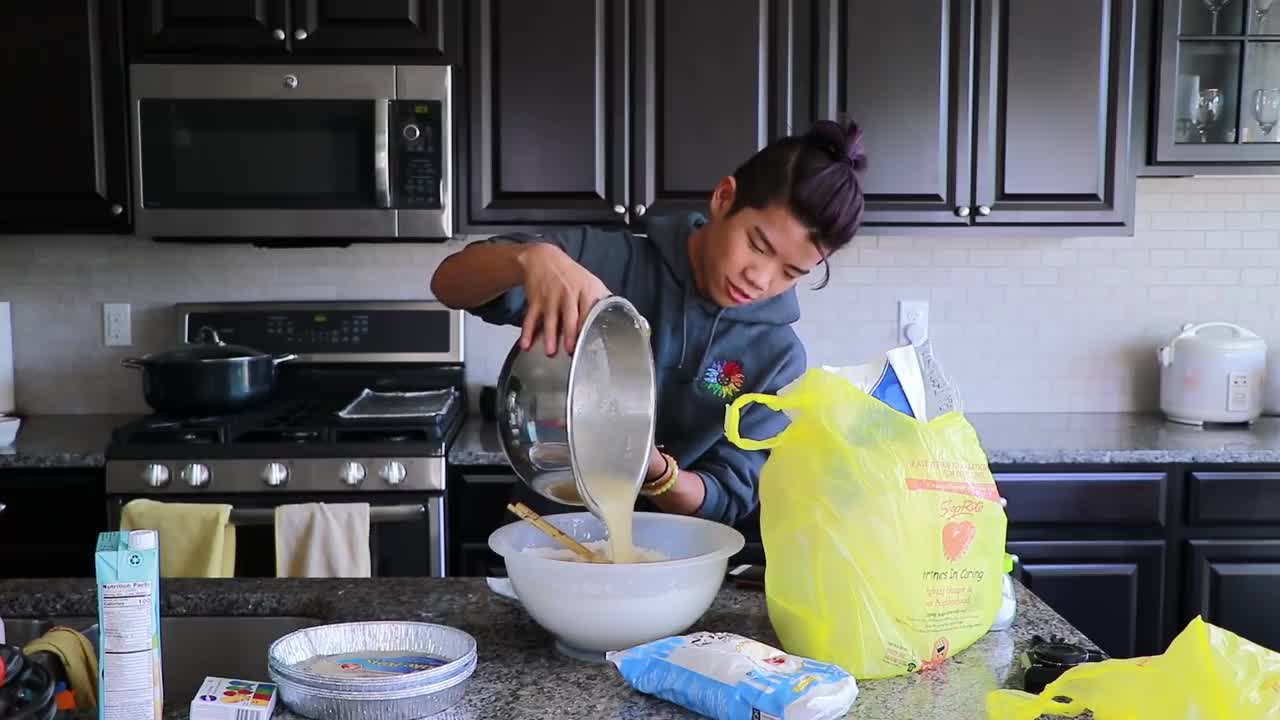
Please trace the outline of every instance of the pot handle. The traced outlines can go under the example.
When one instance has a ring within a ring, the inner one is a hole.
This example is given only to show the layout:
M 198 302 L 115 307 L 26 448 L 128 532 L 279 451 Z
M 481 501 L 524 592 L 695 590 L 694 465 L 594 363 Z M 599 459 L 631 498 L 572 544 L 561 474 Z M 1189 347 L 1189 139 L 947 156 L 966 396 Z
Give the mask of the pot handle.
M 224 343 L 215 329 L 207 325 L 201 327 L 197 335 L 197 342 L 202 343 L 207 343 L 219 345 L 224 345 Z
M 140 358 L 128 358 L 121 361 L 123 367 L 135 369 L 144 369 L 144 364 Z
M 272 356 L 273 364 L 279 364 L 284 362 L 291 361 L 297 359 L 298 355 L 291 353 L 282 355 Z

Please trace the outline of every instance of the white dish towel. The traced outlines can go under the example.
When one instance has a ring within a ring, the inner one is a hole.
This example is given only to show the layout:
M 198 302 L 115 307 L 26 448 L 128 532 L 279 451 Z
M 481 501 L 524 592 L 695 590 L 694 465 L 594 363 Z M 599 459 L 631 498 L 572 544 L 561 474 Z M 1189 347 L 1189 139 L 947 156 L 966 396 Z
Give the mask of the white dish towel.
M 329 504 L 325 503 L 305 503 L 278 506 L 275 511 L 275 539 L 276 571 L 278 577 L 345 578 L 371 577 L 370 527 L 370 507 L 368 503 Z

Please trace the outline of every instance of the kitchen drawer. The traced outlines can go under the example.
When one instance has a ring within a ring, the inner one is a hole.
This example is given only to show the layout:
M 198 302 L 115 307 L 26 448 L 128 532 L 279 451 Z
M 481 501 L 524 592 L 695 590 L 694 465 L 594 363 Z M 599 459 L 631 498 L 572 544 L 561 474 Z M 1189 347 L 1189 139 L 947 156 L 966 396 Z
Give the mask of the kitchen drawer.
M 997 473 L 995 479 L 1000 492 L 1007 501 L 1006 511 L 1011 525 L 1165 526 L 1166 520 L 1166 491 L 1168 476 L 1163 472 L 1093 473 Z
M 1193 525 L 1270 524 L 1280 525 L 1280 472 L 1191 472 L 1188 493 L 1188 523 Z

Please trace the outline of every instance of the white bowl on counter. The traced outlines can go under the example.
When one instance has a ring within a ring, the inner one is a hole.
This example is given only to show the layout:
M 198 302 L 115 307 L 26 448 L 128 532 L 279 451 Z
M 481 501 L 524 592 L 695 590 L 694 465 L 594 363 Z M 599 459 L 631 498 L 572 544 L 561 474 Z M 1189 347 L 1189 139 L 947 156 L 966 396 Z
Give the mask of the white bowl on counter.
M 696 622 L 712 604 L 725 578 L 728 560 L 746 545 L 742 534 L 730 527 L 700 518 L 652 513 L 636 513 L 634 523 L 634 545 L 658 551 L 672 559 L 660 562 L 628 564 L 583 563 L 558 560 L 523 551 L 527 548 L 559 548 L 556 542 L 528 522 L 511 523 L 497 530 L 489 537 L 489 546 L 505 560 L 506 570 L 519 601 L 534 620 L 556 637 L 559 649 L 572 657 L 601 660 L 604 652 L 623 649 L 684 632 Z M 544 516 L 546 520 L 583 544 L 608 538 L 603 523 L 588 512 Z

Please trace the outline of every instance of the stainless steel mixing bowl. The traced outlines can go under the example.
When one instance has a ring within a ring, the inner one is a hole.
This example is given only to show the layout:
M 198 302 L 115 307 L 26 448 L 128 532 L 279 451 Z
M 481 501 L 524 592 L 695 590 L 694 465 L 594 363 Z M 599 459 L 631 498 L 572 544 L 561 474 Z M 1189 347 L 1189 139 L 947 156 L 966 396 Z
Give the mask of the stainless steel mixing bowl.
M 656 400 L 656 384 L 649 325 L 629 301 L 615 295 L 598 301 L 585 319 L 572 356 L 562 351 L 548 358 L 539 342 L 527 353 L 514 344 L 504 363 L 497 385 L 497 420 L 500 442 L 514 471 L 529 487 L 547 499 L 566 505 L 583 506 L 598 516 L 599 508 L 590 496 L 589 483 L 600 478 L 622 478 L 640 488 L 653 444 Z

